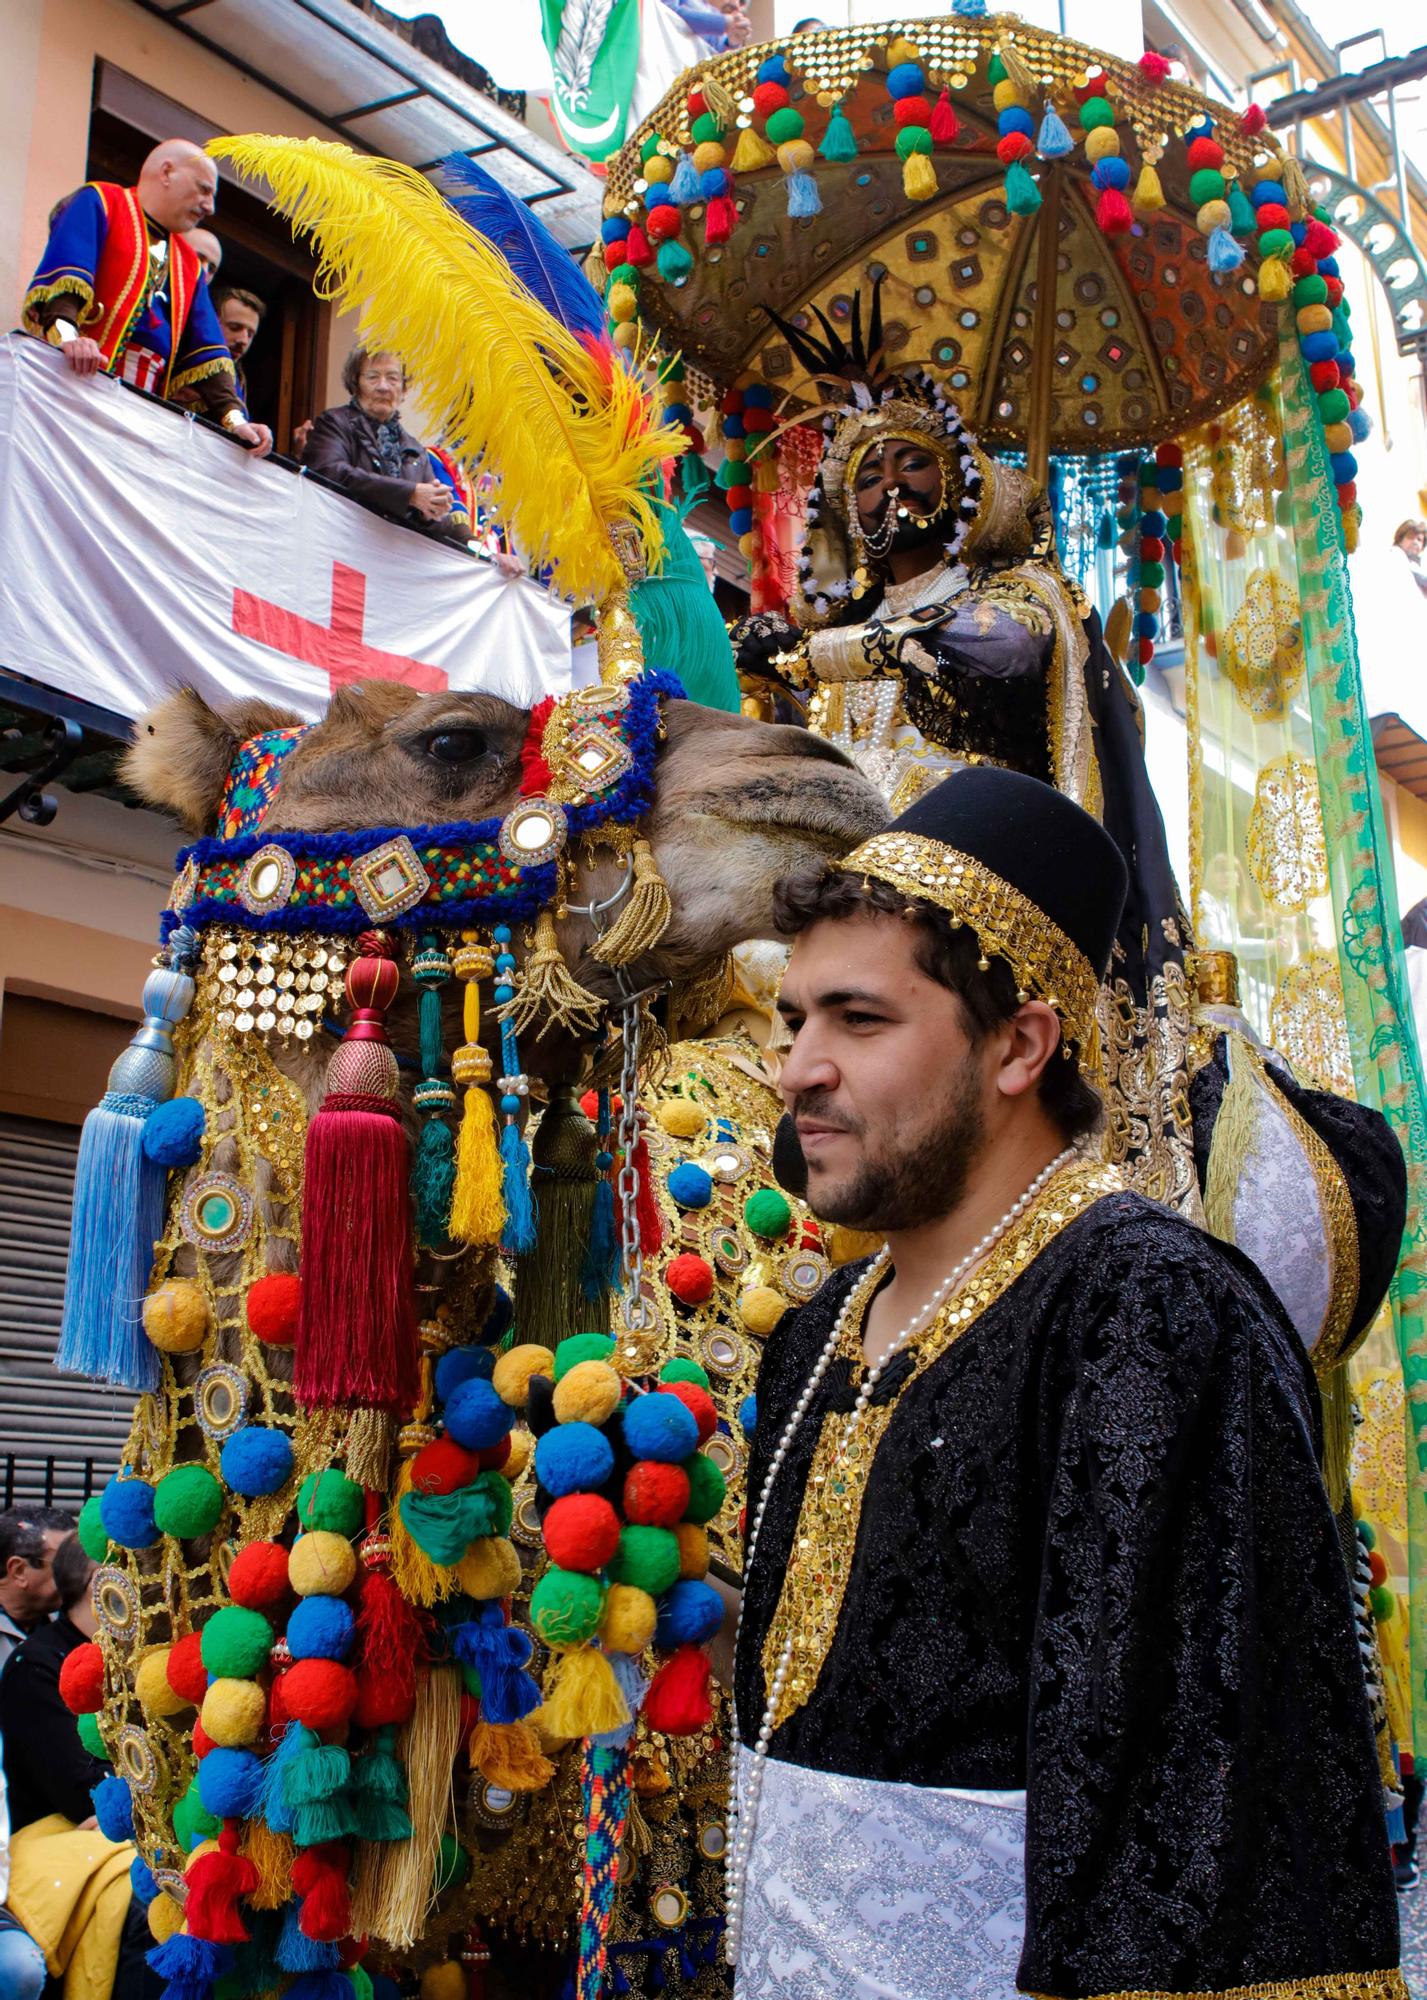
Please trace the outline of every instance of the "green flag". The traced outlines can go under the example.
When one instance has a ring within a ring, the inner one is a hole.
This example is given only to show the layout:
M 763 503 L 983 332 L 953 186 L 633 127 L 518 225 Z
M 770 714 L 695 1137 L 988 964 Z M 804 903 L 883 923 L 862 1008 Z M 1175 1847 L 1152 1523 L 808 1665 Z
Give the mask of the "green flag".
M 640 0 L 541 0 L 543 38 L 553 66 L 552 112 L 568 146 L 595 161 L 603 161 L 619 149 L 625 137 L 638 64 L 640 40 Z

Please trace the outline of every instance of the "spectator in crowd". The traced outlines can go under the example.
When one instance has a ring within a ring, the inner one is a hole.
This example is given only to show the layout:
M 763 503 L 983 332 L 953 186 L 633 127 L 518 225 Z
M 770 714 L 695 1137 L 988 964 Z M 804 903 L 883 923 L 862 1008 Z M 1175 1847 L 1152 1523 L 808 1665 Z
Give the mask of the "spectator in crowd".
M 168 140 L 147 155 L 134 188 L 104 182 L 88 184 L 67 200 L 52 229 L 45 252 L 26 294 L 22 317 L 25 330 L 60 346 L 76 375 L 117 374 L 138 388 L 167 397 L 191 386 L 205 411 L 260 457 L 272 449 L 271 432 L 247 420 L 237 393 L 232 360 L 212 306 L 205 275 L 184 232 L 202 224 L 214 211 L 217 169 L 202 149 L 185 140 Z
M 3 1763 L 0 1763 L 0 1993 L 7 2000 L 39 2000 L 46 1982 L 47 1969 L 43 1951 L 5 1905 L 10 1883 L 10 1834 Z
M 265 302 L 252 292 L 235 287 L 221 287 L 214 293 L 214 304 L 218 320 L 234 364 L 236 386 L 245 411 L 247 407 L 247 389 L 243 361 L 258 331 L 266 310 Z
M 78 1825 L 91 1817 L 90 1790 L 105 1773 L 104 1766 L 83 1747 L 74 1718 L 59 1694 L 59 1676 L 64 1660 L 73 1650 L 94 1637 L 98 1626 L 88 1590 L 95 1566 L 73 1532 L 61 1536 L 53 1558 L 52 1582 L 58 1615 L 38 1625 L 15 1650 L 0 1680 L 0 1724 L 12 1826 L 17 1832 L 33 1821 L 57 1812 Z
M 57 1508 L 19 1506 L 0 1512 L 0 1668 L 19 1644 L 59 1608 L 59 1596 L 53 1573 L 54 1554 L 74 1528 L 73 1516 Z
M 402 427 L 399 416 L 409 382 L 404 363 L 397 354 L 358 347 L 349 355 L 342 374 L 351 401 L 323 412 L 314 422 L 304 450 L 304 463 L 372 510 L 436 536 L 464 544 L 471 532 L 469 515 L 456 503 L 452 483 L 416 438 Z
M 193 250 L 211 288 L 220 270 L 223 252 L 220 241 L 212 231 L 202 228 L 193 228 L 182 232 L 184 239 Z
M 1427 595 L 1427 573 L 1422 566 L 1423 555 L 1427 548 L 1427 523 L 1417 519 L 1407 519 L 1400 524 L 1393 538 L 1394 547 L 1401 551 L 1410 567 L 1418 589 Z

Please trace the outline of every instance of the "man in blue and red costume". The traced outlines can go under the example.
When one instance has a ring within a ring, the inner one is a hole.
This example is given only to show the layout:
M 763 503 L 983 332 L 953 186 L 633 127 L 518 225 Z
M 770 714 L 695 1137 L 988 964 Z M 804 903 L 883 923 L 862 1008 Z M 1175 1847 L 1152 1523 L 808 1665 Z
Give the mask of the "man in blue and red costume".
M 238 393 L 232 359 L 209 296 L 207 279 L 184 233 L 205 221 L 214 211 L 218 170 L 197 145 L 178 139 L 165 141 L 147 155 L 134 188 L 106 182 L 87 183 L 56 212 L 46 250 L 25 296 L 24 329 L 62 347 L 69 366 L 81 377 L 106 372 L 163 398 L 190 389 L 205 412 L 261 457 L 273 448 L 270 430 L 248 420 Z

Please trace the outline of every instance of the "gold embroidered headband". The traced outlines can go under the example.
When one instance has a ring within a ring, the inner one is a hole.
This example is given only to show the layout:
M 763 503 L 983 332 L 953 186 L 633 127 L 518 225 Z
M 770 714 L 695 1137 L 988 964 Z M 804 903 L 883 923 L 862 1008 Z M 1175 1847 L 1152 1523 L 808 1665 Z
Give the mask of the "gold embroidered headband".
M 1019 999 L 1038 998 L 1055 1008 L 1084 1070 L 1099 1075 L 1100 1053 L 1097 1012 L 1100 982 L 1086 955 L 1024 894 L 973 857 L 927 837 L 893 830 L 875 835 L 852 852 L 840 865 L 840 871 L 881 881 L 907 895 L 933 903 L 950 914 L 954 928 L 964 923 L 976 933 L 985 954 L 1004 957 L 1016 978 Z

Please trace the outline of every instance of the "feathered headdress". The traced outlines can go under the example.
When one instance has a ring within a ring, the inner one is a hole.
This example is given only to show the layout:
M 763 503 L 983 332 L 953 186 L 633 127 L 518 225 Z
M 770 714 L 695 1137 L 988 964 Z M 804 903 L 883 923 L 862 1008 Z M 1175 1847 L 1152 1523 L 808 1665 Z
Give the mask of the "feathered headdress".
M 319 294 L 360 313 L 362 339 L 400 353 L 420 371 L 423 400 L 442 420 L 445 442 L 456 456 L 479 466 L 491 483 L 491 508 L 529 560 L 555 566 L 558 587 L 577 600 L 605 603 L 645 566 L 657 566 L 661 542 L 652 496 L 660 490 L 661 463 L 685 448 L 679 432 L 655 426 L 645 392 L 587 310 L 569 319 L 555 301 L 575 298 L 555 258 L 564 254 L 542 228 L 525 229 L 507 207 L 497 236 L 480 232 L 416 169 L 327 142 L 251 135 L 213 140 L 207 150 L 272 188 L 272 205 L 317 246 Z M 475 191 L 491 218 L 490 184 Z

